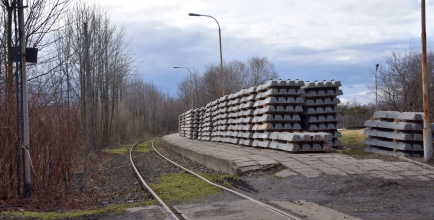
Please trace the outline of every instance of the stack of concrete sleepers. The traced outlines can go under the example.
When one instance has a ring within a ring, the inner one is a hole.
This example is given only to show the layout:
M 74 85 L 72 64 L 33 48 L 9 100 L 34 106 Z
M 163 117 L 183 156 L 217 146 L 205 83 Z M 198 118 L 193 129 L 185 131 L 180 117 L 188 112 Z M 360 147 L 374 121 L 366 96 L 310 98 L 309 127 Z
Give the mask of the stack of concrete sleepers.
M 250 87 L 249 89 L 241 90 L 243 91 L 240 95 L 239 111 L 237 115 L 238 127 L 238 132 L 237 136 L 239 139 L 239 144 L 246 146 L 252 146 L 253 138 L 252 140 L 253 133 L 252 129 L 254 124 L 253 121 L 254 117 L 254 113 L 255 107 L 254 108 L 255 98 L 257 93 L 256 91 L 256 87 Z
M 331 137 L 329 133 L 323 132 L 317 132 L 313 133 L 305 132 L 295 132 L 291 133 L 287 132 L 273 132 L 269 134 L 268 139 L 272 141 L 270 141 L 269 148 L 295 152 L 298 151 L 330 151 L 331 147 L 330 143 Z
M 188 111 L 187 111 L 184 116 L 184 129 L 183 127 L 185 137 L 191 139 L 195 138 L 196 135 L 197 138 L 197 133 L 195 134 L 195 118 L 194 120 L 195 114 L 195 110 L 193 109 Z
M 212 126 L 211 106 L 211 103 L 208 103 L 204 109 L 204 113 L 202 122 L 201 127 L 201 131 L 200 129 L 201 134 L 199 139 L 205 141 L 209 141 L 211 140 Z
M 185 125 L 185 113 L 181 114 L 180 114 L 178 118 L 178 130 L 179 136 L 185 137 L 185 129 L 184 131 Z
M 227 122 L 228 116 L 228 96 L 226 95 L 217 100 L 217 102 L 215 108 L 215 116 L 213 119 L 214 129 L 212 141 L 223 142 L 228 142 L 229 138 L 228 126 Z
M 289 151 L 328 151 L 333 146 L 339 146 L 340 142 L 336 139 L 341 136 L 337 129 L 341 126 L 339 112 L 337 96 L 342 94 L 339 81 L 305 83 L 300 80 L 271 80 L 266 83 L 247 89 L 243 89 L 236 93 L 227 95 L 207 104 L 204 108 L 190 110 L 180 115 L 179 120 L 179 135 L 191 138 L 195 138 L 206 141 L 222 142 L 248 146 L 278 149 Z
M 367 146 L 364 150 L 368 152 L 377 152 L 395 155 L 399 155 L 409 157 L 419 157 L 423 156 L 423 138 L 422 134 L 423 128 L 423 112 L 407 112 L 385 111 L 377 111 L 370 120 L 365 121 L 364 126 L 368 127 L 363 133 L 368 136 L 364 141 Z
M 202 140 L 202 139 L 206 133 L 204 132 L 205 120 L 205 107 L 202 107 L 198 109 L 199 115 L 199 122 L 197 126 L 198 126 L 197 139 Z
M 239 110 L 239 105 L 240 95 L 238 95 L 244 91 L 242 90 L 234 94 L 229 94 L 228 98 L 227 119 L 228 131 L 226 135 L 228 137 L 226 141 L 233 144 L 238 144 L 239 139 L 237 136 L 238 131 L 237 130 L 238 126 L 238 122 L 236 117 L 234 117 L 238 114 Z
M 311 82 L 307 81 L 303 87 L 305 94 L 303 95 L 304 99 L 304 112 L 301 114 L 303 130 L 310 132 L 328 132 L 332 138 L 330 145 L 337 147 L 343 146 L 337 138 L 341 137 L 341 133 L 336 130 L 343 127 L 342 123 L 342 117 L 338 114 L 341 108 L 337 105 L 341 102 L 337 96 L 344 94 L 339 88 L 341 85 L 340 81 L 333 80 L 329 81 L 317 81 Z
M 301 96 L 305 92 L 301 88 L 304 84 L 304 82 L 299 80 L 278 80 L 276 81 L 272 80 L 260 85 L 256 89 L 257 93 L 255 100 L 254 107 L 256 107 L 254 114 L 253 123 L 255 123 L 252 130 L 256 133 L 253 134 L 253 141 L 252 146 L 268 148 L 270 143 L 269 136 L 271 132 L 296 132 L 301 130 L 299 113 L 304 111 L 301 105 L 305 102 Z
M 220 141 L 220 136 L 217 134 L 221 133 L 218 131 L 218 124 L 217 116 L 219 115 L 218 110 L 218 106 L 220 99 L 214 100 L 216 101 L 211 102 L 211 111 L 210 109 L 211 115 L 211 121 L 213 125 L 211 136 L 211 141 L 215 142 L 218 141 Z M 217 139 L 218 137 L 218 140 Z

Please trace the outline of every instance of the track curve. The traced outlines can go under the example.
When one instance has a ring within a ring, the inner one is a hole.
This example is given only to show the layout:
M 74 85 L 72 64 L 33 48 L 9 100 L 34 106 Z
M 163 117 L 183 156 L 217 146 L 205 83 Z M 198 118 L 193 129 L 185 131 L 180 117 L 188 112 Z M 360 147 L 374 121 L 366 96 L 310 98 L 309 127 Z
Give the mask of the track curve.
M 145 181 L 139 172 L 134 163 L 132 159 L 132 152 L 135 146 L 140 143 L 146 141 L 150 139 L 144 139 L 146 140 L 142 140 L 134 144 L 130 149 L 130 161 L 135 172 L 137 176 L 145 187 L 152 195 L 162 206 L 162 208 L 169 216 L 172 220 L 180 220 L 164 202 L 149 186 Z

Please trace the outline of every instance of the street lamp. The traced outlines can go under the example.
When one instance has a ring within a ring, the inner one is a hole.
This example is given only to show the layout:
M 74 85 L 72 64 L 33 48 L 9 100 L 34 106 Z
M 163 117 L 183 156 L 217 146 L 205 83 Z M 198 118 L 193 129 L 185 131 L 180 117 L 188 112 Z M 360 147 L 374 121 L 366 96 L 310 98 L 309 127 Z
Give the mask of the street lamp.
M 222 50 L 221 35 L 221 31 L 220 26 L 217 20 L 213 17 L 209 15 L 205 15 L 193 13 L 190 13 L 187 15 L 192 16 L 200 16 L 209 17 L 215 20 L 218 25 L 219 30 L 219 34 L 220 52 L 220 67 L 221 71 L 222 89 L 222 96 L 224 96 L 225 95 L 224 80 L 223 64 L 222 57 Z
M 191 106 L 192 110 L 194 107 L 194 100 L 192 94 L 192 85 L 191 76 L 191 72 L 189 68 L 185 67 L 172 67 L 176 69 L 179 68 L 184 68 L 188 70 L 190 74 L 190 92 Z
M 375 77 L 375 82 L 376 98 L 376 103 L 375 101 L 376 105 L 376 112 L 378 109 L 378 90 L 377 75 L 377 71 L 380 64 L 376 64 Z

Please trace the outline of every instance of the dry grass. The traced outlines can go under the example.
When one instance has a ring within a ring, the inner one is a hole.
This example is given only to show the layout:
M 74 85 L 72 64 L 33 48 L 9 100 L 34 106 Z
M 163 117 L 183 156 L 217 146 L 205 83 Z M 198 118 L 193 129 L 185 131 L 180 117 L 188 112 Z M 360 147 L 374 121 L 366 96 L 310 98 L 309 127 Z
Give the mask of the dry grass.
M 352 150 L 354 150 L 363 151 L 364 146 L 365 146 L 363 143 L 364 140 L 367 136 L 363 134 L 363 133 L 365 129 L 359 129 L 357 130 L 344 130 L 340 131 L 342 135 L 342 136 L 340 139 L 344 146 L 349 148 Z

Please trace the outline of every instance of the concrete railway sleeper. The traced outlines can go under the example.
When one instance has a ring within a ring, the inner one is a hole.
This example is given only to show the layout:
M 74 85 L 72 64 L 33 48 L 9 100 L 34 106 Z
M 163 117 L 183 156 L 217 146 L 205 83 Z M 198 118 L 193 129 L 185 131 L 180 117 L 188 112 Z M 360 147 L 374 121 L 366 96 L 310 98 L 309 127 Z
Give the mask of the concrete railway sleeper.
M 212 182 L 204 178 L 198 174 L 176 163 L 163 155 L 155 149 L 153 140 L 152 145 L 153 150 L 160 156 L 172 164 L 199 178 L 207 183 L 220 188 L 224 190 L 228 191 L 244 199 L 246 199 L 256 204 L 266 208 L 273 212 L 286 218 L 296 220 L 301 219 L 295 216 L 284 211 L 269 205 L 236 191 Z M 144 180 L 138 171 L 132 159 L 132 151 L 135 146 L 140 143 L 149 139 L 147 139 L 139 142 L 134 145 L 130 150 L 130 159 L 133 167 L 137 175 L 142 183 L 146 188 L 153 196 L 153 197 L 159 201 L 162 206 L 164 211 L 173 219 L 179 219 L 162 200 L 158 196 L 149 186 Z

